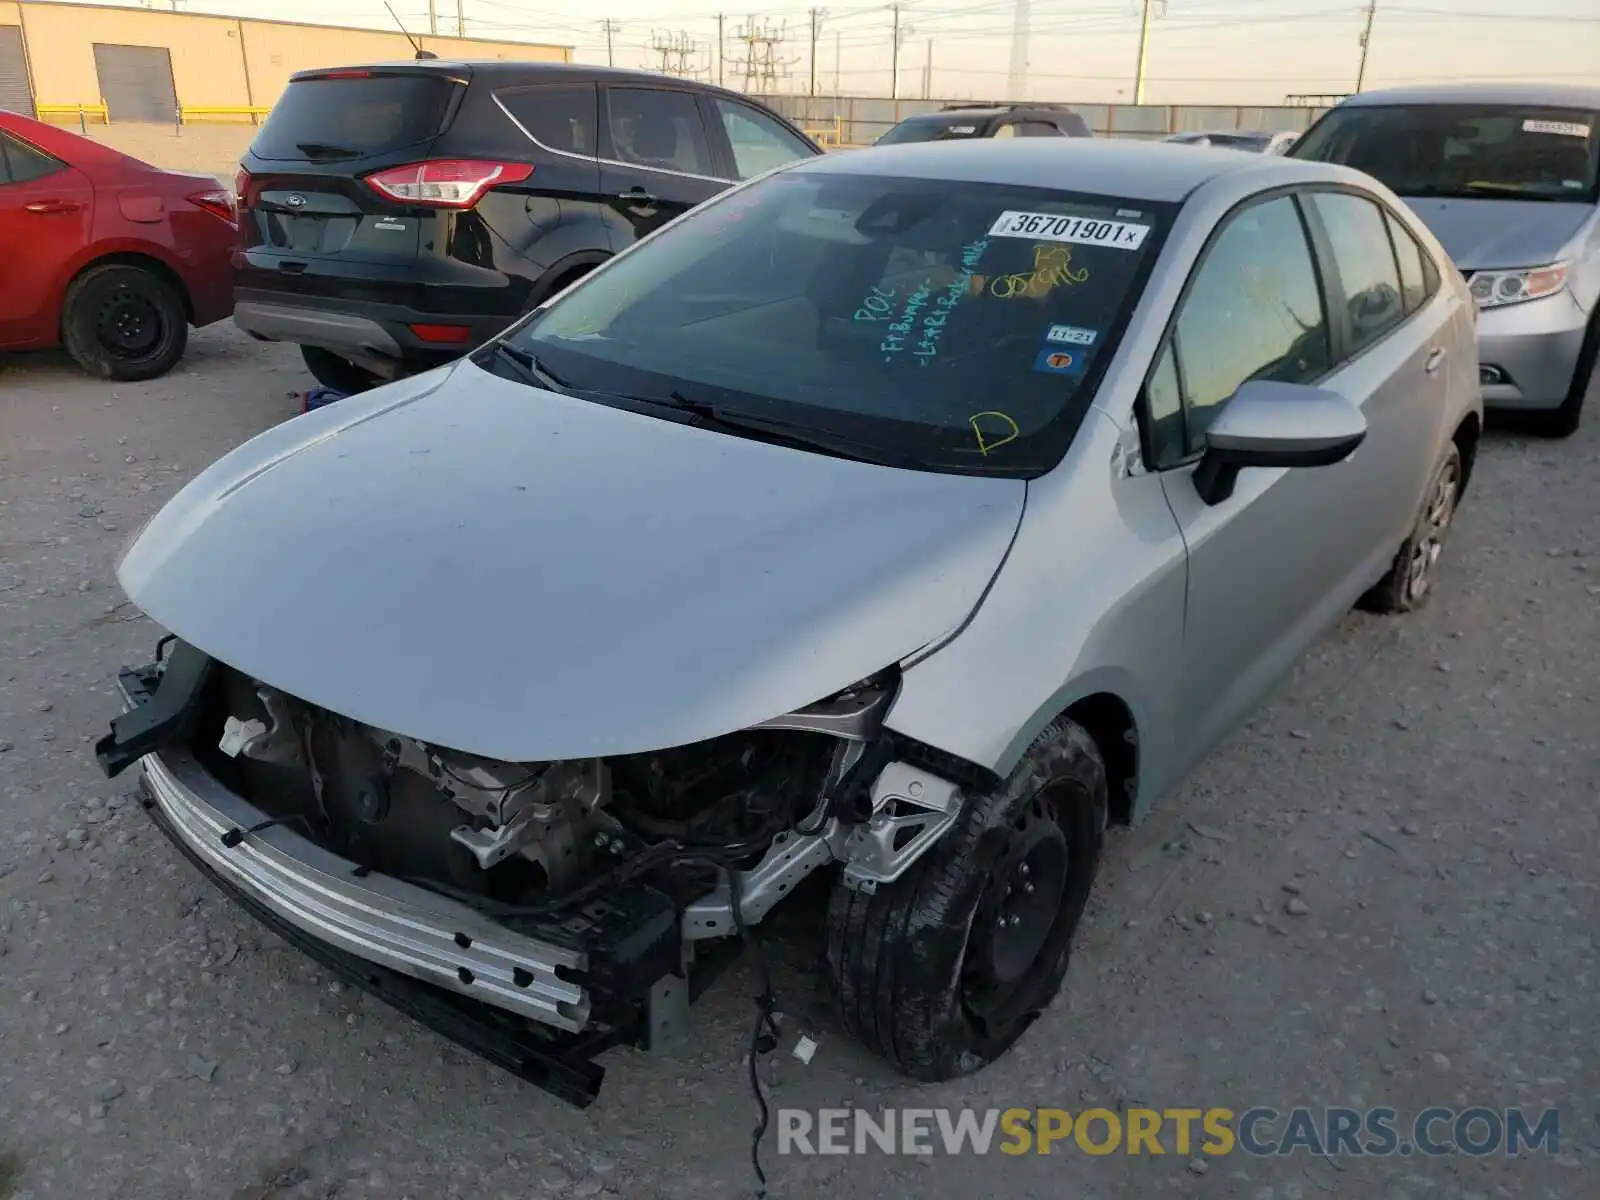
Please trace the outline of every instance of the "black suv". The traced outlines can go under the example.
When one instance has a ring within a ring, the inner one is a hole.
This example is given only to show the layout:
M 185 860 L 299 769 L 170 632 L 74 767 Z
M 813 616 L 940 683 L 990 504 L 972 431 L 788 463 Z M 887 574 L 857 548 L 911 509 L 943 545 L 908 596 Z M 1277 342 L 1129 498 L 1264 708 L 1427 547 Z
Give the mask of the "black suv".
M 562 64 L 425 60 L 296 73 L 240 164 L 235 321 L 257 338 L 299 343 L 311 373 L 322 383 L 349 392 L 450 360 L 482 342 L 604 260 L 738 180 L 822 151 L 794 126 L 735 92 L 649 73 Z
M 1067 106 L 1036 103 L 1009 105 L 949 105 L 936 112 L 909 117 L 896 124 L 878 139 L 877 146 L 940 140 L 1006 137 L 1093 137 L 1092 132 L 1082 117 Z

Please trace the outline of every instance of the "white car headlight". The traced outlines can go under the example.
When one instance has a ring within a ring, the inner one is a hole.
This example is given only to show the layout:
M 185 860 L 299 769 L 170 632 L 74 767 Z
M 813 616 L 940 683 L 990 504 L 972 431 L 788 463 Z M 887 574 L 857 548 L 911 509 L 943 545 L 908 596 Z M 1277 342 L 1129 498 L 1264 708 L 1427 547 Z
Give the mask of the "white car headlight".
M 1567 285 L 1569 267 L 1564 262 L 1547 266 L 1518 270 L 1481 271 L 1474 273 L 1470 281 L 1470 290 L 1479 308 L 1493 308 L 1546 297 L 1558 293 Z

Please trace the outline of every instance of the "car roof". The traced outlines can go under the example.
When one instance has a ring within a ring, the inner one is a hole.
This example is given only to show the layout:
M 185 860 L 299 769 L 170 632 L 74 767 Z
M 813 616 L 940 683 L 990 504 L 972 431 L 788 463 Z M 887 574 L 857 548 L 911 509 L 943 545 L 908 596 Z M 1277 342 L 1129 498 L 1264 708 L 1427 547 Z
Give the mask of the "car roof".
M 81 170 L 96 176 L 101 168 L 114 171 L 180 175 L 184 172 L 169 172 L 69 130 L 11 110 L 0 109 L 0 127 L 47 154 Z
M 586 64 L 536 60 L 429 59 L 390 60 L 348 63 L 298 71 L 291 76 L 291 82 L 336 72 L 370 70 L 413 70 L 428 73 L 457 74 L 466 73 L 474 77 L 518 79 L 533 75 L 569 77 L 575 80 L 649 84 L 653 86 L 686 87 L 717 92 L 759 103 L 759 97 L 745 97 L 714 84 L 643 70 L 597 66 Z
M 1516 105 L 1545 105 L 1556 107 L 1600 109 L 1600 86 L 1590 85 L 1529 82 L 1507 82 L 1503 83 L 1467 83 L 1407 86 L 1361 93 L 1348 97 L 1339 104 L 1339 108 L 1399 105 L 1442 105 L 1465 104 Z
M 1348 181 L 1350 172 L 1323 164 L 1206 147 L 1178 148 L 1165 142 L 1108 139 L 1054 138 L 1046 139 L 981 139 L 901 144 L 832 153 L 796 164 L 791 171 L 849 174 L 874 174 L 956 182 L 984 182 L 1016 186 L 1039 186 L 1157 202 L 1178 202 L 1212 179 L 1228 174 L 1254 172 L 1263 188 L 1310 181 Z
M 983 118 L 1022 113 L 1060 114 L 1078 115 L 1066 106 L 1050 104 L 1019 103 L 1014 105 L 970 106 L 957 104 L 931 112 L 914 114 L 903 119 L 900 123 L 956 119 L 971 117 Z

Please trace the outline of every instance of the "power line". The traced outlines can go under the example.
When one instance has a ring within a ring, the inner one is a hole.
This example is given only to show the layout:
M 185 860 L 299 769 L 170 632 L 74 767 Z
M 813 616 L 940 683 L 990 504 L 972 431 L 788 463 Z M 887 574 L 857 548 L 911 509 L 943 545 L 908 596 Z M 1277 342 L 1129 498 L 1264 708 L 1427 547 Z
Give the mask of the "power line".
M 699 64 L 704 44 L 690 36 L 689 32 L 680 30 L 675 33 L 652 33 L 652 40 L 649 48 L 657 58 L 657 69 L 663 74 L 684 78 L 699 78 L 702 70 Z
M 742 65 L 744 76 L 743 90 L 748 93 L 762 94 L 777 91 L 778 79 L 787 77 L 789 67 L 799 61 L 798 57 L 791 59 L 781 59 L 778 50 L 788 39 L 787 22 L 782 22 L 775 26 L 765 20 L 758 24 L 753 17 L 735 31 L 735 39 L 744 45 L 743 57 L 734 64 L 736 68 Z

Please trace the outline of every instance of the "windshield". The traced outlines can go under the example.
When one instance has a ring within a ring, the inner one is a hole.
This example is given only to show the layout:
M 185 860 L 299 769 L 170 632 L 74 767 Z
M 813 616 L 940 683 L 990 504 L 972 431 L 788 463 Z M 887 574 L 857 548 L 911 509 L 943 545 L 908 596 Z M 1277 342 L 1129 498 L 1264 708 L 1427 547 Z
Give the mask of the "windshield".
M 1595 203 L 1597 196 L 1598 129 L 1600 121 L 1594 111 L 1532 106 L 1478 105 L 1397 105 L 1338 107 L 1327 114 L 1288 152 L 1290 157 L 1343 164 L 1367 172 L 1404 196 L 1496 196 Z
M 292 81 L 272 110 L 251 148 L 256 157 L 271 160 L 302 160 L 320 158 L 354 158 L 380 154 L 433 138 L 439 134 L 455 83 L 439 74 L 373 75 L 354 70 L 347 75 Z
M 875 461 L 935 470 L 1028 475 L 1048 470 L 1066 449 L 1156 253 L 1172 207 L 1026 187 L 801 171 L 782 173 L 702 207 L 590 277 L 509 338 L 514 350 L 532 354 L 550 377 L 578 392 L 701 404 L 851 443 Z
M 946 115 L 935 118 L 922 118 L 908 119 L 893 127 L 877 140 L 877 145 L 886 145 L 915 143 L 935 140 L 967 138 L 979 136 L 989 118 L 954 115 Z

